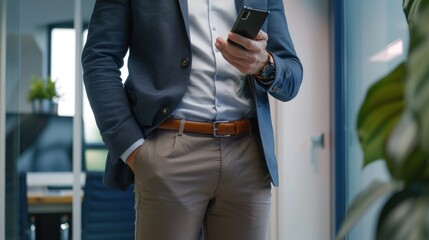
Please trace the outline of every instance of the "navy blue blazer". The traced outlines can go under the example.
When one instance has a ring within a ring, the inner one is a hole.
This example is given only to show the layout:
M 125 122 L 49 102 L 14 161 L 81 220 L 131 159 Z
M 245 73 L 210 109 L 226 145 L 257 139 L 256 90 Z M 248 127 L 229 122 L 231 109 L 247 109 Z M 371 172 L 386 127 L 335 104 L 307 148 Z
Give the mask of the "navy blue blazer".
M 82 61 L 86 91 L 105 145 L 109 152 L 105 170 L 104 181 L 108 186 L 124 190 L 134 179 L 131 169 L 120 159 L 120 155 L 139 138 L 144 138 L 168 118 L 182 98 L 189 82 L 192 58 L 189 32 L 187 0 L 97 0 L 91 18 L 87 41 L 82 54 Z M 282 101 L 288 101 L 296 96 L 302 80 L 302 66 L 296 54 L 288 29 L 282 0 L 236 0 L 237 13 L 244 6 L 269 10 L 270 14 L 262 29 L 269 35 L 267 48 L 273 55 L 276 65 L 276 74 L 274 82 L 269 86 L 261 86 L 252 75 L 246 78 L 256 103 L 260 133 L 266 162 L 274 186 L 278 185 L 278 169 L 274 149 L 274 142 L 268 97 L 268 93 Z M 130 74 L 124 85 L 122 84 L 119 70 L 129 47 L 130 51 L 128 66 Z

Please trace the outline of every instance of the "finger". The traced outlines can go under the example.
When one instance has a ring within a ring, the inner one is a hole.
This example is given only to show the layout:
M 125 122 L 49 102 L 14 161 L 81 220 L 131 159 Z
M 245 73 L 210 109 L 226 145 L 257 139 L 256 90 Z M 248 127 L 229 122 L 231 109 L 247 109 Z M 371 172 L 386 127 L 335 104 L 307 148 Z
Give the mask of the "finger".
M 258 46 L 257 42 L 248 38 L 241 36 L 235 33 L 230 33 L 228 36 L 229 39 L 239 44 L 249 51 L 258 51 L 260 48 L 260 46 Z
M 238 49 L 237 47 L 233 46 L 228 46 L 232 44 L 226 42 L 226 41 L 219 37 L 216 41 L 215 45 L 216 47 L 222 55 L 224 59 L 240 71 L 240 72 L 245 74 L 246 72 L 245 68 L 246 64 L 245 65 L 245 60 L 235 56 L 229 52 L 232 51 L 236 51 L 230 49 Z M 239 49 L 243 52 L 244 50 Z
M 253 74 L 256 70 L 260 68 L 260 64 L 265 61 L 266 57 L 261 57 L 261 52 L 253 52 L 239 48 L 226 41 L 221 38 L 218 38 L 215 44 L 218 49 L 224 58 L 232 65 L 238 69 L 241 73 L 246 74 Z
M 215 45 L 222 54 L 226 54 L 228 55 L 230 59 L 234 59 L 237 61 L 242 61 L 248 58 L 250 56 L 249 55 L 248 51 L 245 50 L 237 47 L 221 38 L 217 38 L 216 40 L 216 44 Z
M 234 66 L 235 66 L 241 69 L 245 69 L 246 66 L 249 65 L 245 60 L 246 59 L 241 59 L 234 56 L 229 53 L 230 52 L 225 51 L 223 52 L 221 52 L 224 59 Z
M 240 59 L 235 57 L 231 55 L 226 51 L 222 51 L 224 52 L 221 52 L 224 59 L 236 68 L 243 74 L 253 74 L 256 72 L 254 71 L 257 67 L 258 63 L 257 61 L 249 61 L 249 59 Z
M 266 33 L 262 30 L 260 30 L 257 35 L 255 39 L 255 40 L 260 41 L 268 41 L 268 34 Z

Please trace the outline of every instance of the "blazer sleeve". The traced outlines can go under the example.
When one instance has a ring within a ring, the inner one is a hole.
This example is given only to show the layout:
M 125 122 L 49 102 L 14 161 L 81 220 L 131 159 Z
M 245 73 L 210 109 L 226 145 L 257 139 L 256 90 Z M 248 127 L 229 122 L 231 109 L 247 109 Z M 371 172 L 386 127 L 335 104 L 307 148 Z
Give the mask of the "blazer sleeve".
M 84 48 L 82 55 L 83 77 L 87 95 L 103 140 L 109 152 L 112 165 L 120 160 L 120 155 L 124 153 L 132 144 L 143 137 L 142 131 L 136 121 L 133 114 L 125 91 L 120 76 L 120 69 L 123 65 L 123 59 L 129 47 L 132 20 L 131 15 L 130 0 L 96 0 L 89 27 L 87 42 Z
M 301 84 L 303 75 L 303 70 L 302 65 L 295 51 L 293 43 L 289 32 L 284 10 L 283 0 L 268 0 L 268 8 L 270 11 L 267 21 L 267 31 L 269 38 L 266 49 L 272 53 L 276 66 L 276 74 L 272 84 L 268 87 L 264 86 L 263 88 L 274 97 L 282 101 L 288 101 L 294 98 L 297 94 Z M 255 81 L 259 84 L 259 81 Z

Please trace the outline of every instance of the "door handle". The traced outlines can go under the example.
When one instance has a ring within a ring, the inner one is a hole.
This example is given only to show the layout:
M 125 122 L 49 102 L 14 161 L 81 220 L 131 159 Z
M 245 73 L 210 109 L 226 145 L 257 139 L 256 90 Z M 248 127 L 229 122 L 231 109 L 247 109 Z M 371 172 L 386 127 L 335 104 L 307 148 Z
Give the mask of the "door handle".
M 313 164 L 315 172 L 319 171 L 318 170 L 319 161 L 318 160 L 318 151 L 319 149 L 323 149 L 325 146 L 325 138 L 324 133 L 320 133 L 322 134 L 316 135 L 311 137 L 311 163 Z

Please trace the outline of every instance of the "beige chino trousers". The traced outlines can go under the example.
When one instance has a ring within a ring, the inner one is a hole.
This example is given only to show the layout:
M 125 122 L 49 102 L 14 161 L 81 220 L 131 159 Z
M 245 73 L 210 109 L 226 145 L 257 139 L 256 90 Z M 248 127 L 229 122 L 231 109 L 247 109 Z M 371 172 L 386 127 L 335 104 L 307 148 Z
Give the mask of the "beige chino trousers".
M 271 196 L 271 187 L 270 178 L 264 160 L 259 138 L 256 133 L 238 137 L 216 138 L 206 135 L 182 133 L 165 130 L 157 130 L 148 137 L 138 151 L 135 167 L 136 223 L 136 240 L 196 240 L 203 225 L 205 240 L 266 240 L 269 219 Z

